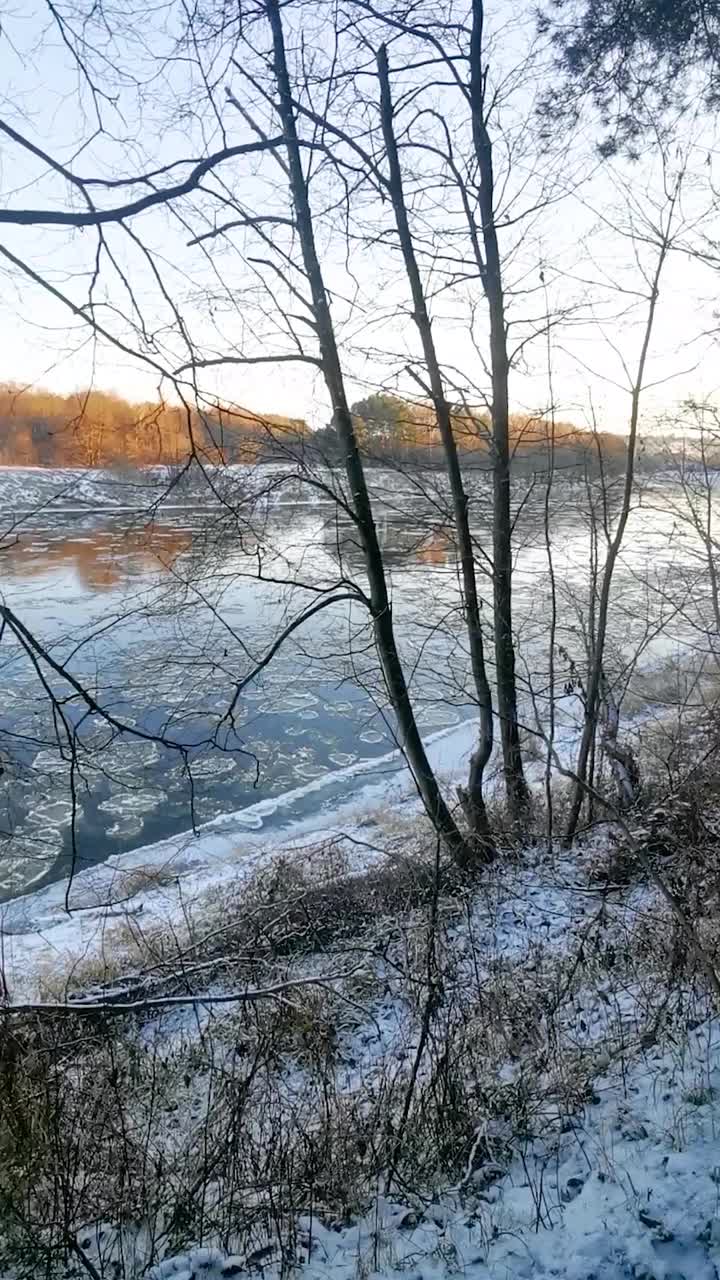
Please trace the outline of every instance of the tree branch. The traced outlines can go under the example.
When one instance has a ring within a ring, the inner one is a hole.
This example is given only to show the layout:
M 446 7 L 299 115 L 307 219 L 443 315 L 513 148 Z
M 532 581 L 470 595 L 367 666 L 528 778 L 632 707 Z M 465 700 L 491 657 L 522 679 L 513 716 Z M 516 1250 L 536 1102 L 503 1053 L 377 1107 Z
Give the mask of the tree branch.
M 358 971 L 354 969 L 348 972 L 292 979 L 265 987 L 214 995 L 208 994 L 158 997 L 129 1001 L 109 996 L 103 1001 L 53 1002 L 22 1003 L 0 1006 L 0 1015 L 24 1013 L 44 1013 L 87 1016 L 100 1013 L 117 1014 L 134 1013 L 161 1007 L 197 1007 L 203 1005 L 219 1005 L 243 1002 L 252 1002 L 264 999 L 281 998 L 286 991 L 313 985 L 324 986 L 332 982 L 345 980 Z M 128 994 L 123 990 L 118 994 L 122 997 Z
M 92 226 L 121 221 L 155 205 L 168 203 L 194 190 L 204 175 L 225 161 L 236 157 L 275 149 L 285 142 L 281 135 L 273 138 L 244 143 L 215 152 L 198 163 L 184 181 L 173 186 L 157 190 L 117 208 L 104 210 L 91 210 L 76 213 L 65 210 L 0 209 L 0 223 L 18 225 L 57 225 L 77 227 Z M 76 178 L 31 145 L 32 150 L 76 185 L 84 187 L 85 181 Z M 312 143 L 304 141 L 303 146 L 314 147 Z

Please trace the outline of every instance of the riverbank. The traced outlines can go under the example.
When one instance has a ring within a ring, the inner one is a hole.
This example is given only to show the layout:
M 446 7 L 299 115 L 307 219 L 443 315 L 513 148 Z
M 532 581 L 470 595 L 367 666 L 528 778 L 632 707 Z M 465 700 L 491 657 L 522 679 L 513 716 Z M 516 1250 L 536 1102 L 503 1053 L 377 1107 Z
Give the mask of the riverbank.
M 218 894 L 226 884 L 237 890 L 262 867 L 267 873 L 276 858 L 297 857 L 311 865 L 318 851 L 333 845 L 349 870 L 361 872 L 384 860 L 391 816 L 412 826 L 422 811 L 413 784 L 396 751 L 372 762 L 364 761 L 292 790 L 278 800 L 261 801 L 178 836 L 114 856 L 100 864 L 77 872 L 70 883 L 62 880 L 1 905 L 0 927 L 5 987 L 12 998 L 32 998 L 35 970 L 102 945 L 109 923 L 141 915 L 146 924 L 171 925 L 190 907 L 201 909 L 204 896 Z M 449 793 L 454 779 L 464 777 L 475 736 L 474 724 L 468 722 L 429 736 L 428 756 Z M 311 796 L 315 803 L 307 816 L 298 814 Z M 335 797 L 343 791 L 351 796 L 342 804 Z M 263 824 L 272 817 L 272 830 L 263 831 Z
M 98 951 L 107 952 L 108 936 L 129 921 L 142 919 L 143 928 L 180 929 L 188 910 L 199 914 L 227 889 L 240 894 L 245 883 L 257 877 L 272 877 L 274 866 L 292 860 L 311 873 L 316 863 L 323 868 L 330 848 L 336 864 L 346 874 L 362 874 L 384 865 L 395 844 L 426 830 L 422 806 L 410 773 L 397 749 L 371 761 L 360 761 L 308 782 L 276 798 L 262 800 L 176 836 L 121 853 L 46 886 L 28 892 L 0 905 L 0 941 L 4 987 L 12 1001 L 36 998 L 36 975 Z M 457 783 L 465 780 L 476 741 L 476 722 L 467 720 L 426 737 L 427 754 L 449 804 L 455 805 Z M 557 764 L 572 767 L 579 731 L 568 712 L 564 726 L 559 702 L 553 752 Z M 625 727 L 625 734 L 635 741 L 639 731 L 667 718 L 666 708 L 647 707 Z M 545 761 L 539 755 L 527 768 L 527 777 L 540 803 L 545 792 Z M 496 757 L 487 772 L 486 789 L 490 804 L 500 803 L 501 765 Z
M 6 1016 L 1 1066 L 13 1063 L 13 1108 L 5 1108 L 5 1175 L 0 1188 L 13 1227 L 0 1242 L 2 1268 L 20 1280 L 70 1265 L 84 1276 L 291 1276 L 311 1280 L 467 1275 L 474 1280 L 515 1278 L 711 1280 L 720 1261 L 716 1135 L 720 1072 L 720 1030 L 700 965 L 666 903 L 617 829 L 600 824 L 568 854 L 538 839 L 521 846 L 506 832 L 500 862 L 472 883 L 443 867 L 409 791 L 369 793 L 366 808 L 301 832 L 269 851 L 253 833 L 232 860 L 227 832 L 195 837 L 201 847 L 172 859 L 96 869 L 101 884 L 77 877 L 77 911 L 64 920 L 57 889 L 28 897 L 45 951 L 23 952 L 35 988 L 16 966 L 13 1002 L 39 1000 L 47 1007 Z M 688 904 L 708 955 L 718 955 L 716 866 L 720 855 L 717 780 L 708 772 L 692 782 L 703 820 L 691 827 L 688 794 L 668 801 L 660 830 L 653 810 L 638 818 L 638 830 L 654 830 L 656 864 Z M 457 734 L 442 739 L 448 787 L 464 757 Z M 29 935 L 5 933 L 4 948 L 22 947 Z M 112 905 L 90 900 L 114 885 Z

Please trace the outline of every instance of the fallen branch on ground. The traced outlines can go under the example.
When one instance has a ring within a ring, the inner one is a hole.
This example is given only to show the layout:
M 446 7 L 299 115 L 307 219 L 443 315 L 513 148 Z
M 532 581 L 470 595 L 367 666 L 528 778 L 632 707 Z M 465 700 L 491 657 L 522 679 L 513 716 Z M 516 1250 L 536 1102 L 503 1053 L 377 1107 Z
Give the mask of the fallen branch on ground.
M 281 998 L 287 991 L 312 985 L 323 987 L 332 983 L 346 980 L 358 972 L 358 967 L 344 972 L 335 974 L 291 979 L 265 987 L 214 995 L 206 994 L 157 997 L 126 1002 L 127 991 L 123 990 L 101 1001 L 80 1000 L 73 1002 L 30 1002 L 18 1004 L 7 1004 L 0 1009 L 1 1014 L 34 1013 L 49 1013 L 66 1014 L 127 1013 L 140 1012 L 159 1007 L 193 1007 L 209 1005 L 251 1002 L 263 999 Z

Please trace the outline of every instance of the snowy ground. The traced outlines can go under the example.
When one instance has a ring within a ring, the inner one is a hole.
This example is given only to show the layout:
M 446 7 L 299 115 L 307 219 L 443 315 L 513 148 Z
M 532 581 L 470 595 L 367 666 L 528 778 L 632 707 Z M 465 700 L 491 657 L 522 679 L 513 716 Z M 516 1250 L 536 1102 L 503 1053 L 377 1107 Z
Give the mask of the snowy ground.
M 304 1280 L 354 1280 L 357 1276 L 425 1280 L 454 1275 L 474 1280 L 544 1280 L 551 1277 L 582 1280 L 716 1280 L 720 1263 L 720 1152 L 717 1101 L 720 1084 L 720 1023 L 709 1020 L 669 1052 L 644 1055 L 630 1071 L 615 1069 L 598 1079 L 596 1096 L 557 1143 L 540 1142 L 506 1167 L 478 1168 L 461 1192 L 453 1188 L 420 1207 L 379 1195 L 371 1213 L 344 1230 L 307 1217 L 300 1221 L 303 1259 L 296 1272 Z M 259 1272 L 267 1279 L 281 1275 L 279 1251 L 271 1246 L 244 1258 L 204 1248 L 166 1260 L 149 1271 L 149 1280 L 219 1278 Z
M 628 972 L 588 968 L 576 982 L 577 961 L 596 926 L 606 950 L 618 948 L 636 927 L 662 927 L 662 911 L 647 889 L 630 889 L 598 925 L 598 896 L 591 896 L 573 860 L 517 868 L 495 879 L 475 901 L 466 921 L 449 925 L 444 941 L 454 969 L 447 977 L 472 1005 L 504 973 L 510 1000 L 536 1010 L 541 992 L 567 986 L 566 999 L 497 1060 L 494 1073 L 482 1050 L 477 1075 L 491 1088 L 512 1090 L 523 1078 L 533 1078 L 533 1123 L 518 1132 L 510 1119 L 480 1117 L 462 1172 L 450 1185 L 440 1169 L 434 1186 L 386 1194 L 380 1177 L 366 1209 L 346 1222 L 321 1210 L 296 1213 L 291 1221 L 257 1229 L 236 1253 L 220 1248 L 210 1226 L 201 1247 L 148 1266 L 154 1242 L 143 1228 L 116 1233 L 110 1224 L 93 1224 L 79 1232 L 80 1243 L 98 1272 L 112 1274 L 112 1261 L 122 1259 L 126 1272 L 153 1280 L 197 1280 L 258 1274 L 269 1280 L 293 1274 L 300 1280 L 435 1280 L 456 1275 L 475 1280 L 546 1280 L 714 1280 L 720 1264 L 720 1022 L 709 1017 L 703 996 L 682 997 L 682 1017 L 667 1016 L 661 1033 L 650 1012 L 645 969 L 629 981 Z M 348 1099 L 367 1098 L 396 1071 L 398 1079 L 418 1046 L 418 1030 L 390 965 L 385 991 L 340 1039 L 333 1090 Z M 152 1040 L 174 1054 L 192 1023 L 171 1013 L 151 1028 Z M 277 1096 L 290 1111 L 301 1105 L 303 1066 L 293 1063 Z M 568 1079 L 591 1080 L 582 1103 L 574 1102 Z M 213 1014 L 208 1007 L 199 1025 L 206 1036 Z M 399 959 L 391 944 L 382 964 Z

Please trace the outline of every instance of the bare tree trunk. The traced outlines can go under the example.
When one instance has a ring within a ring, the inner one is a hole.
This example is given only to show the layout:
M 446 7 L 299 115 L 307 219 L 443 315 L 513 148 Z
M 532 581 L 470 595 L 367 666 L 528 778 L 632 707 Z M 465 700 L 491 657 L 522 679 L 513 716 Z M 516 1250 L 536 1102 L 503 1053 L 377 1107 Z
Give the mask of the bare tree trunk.
M 589 578 L 589 593 L 587 626 L 583 628 L 588 670 L 591 663 L 596 627 L 596 615 L 598 599 L 599 567 L 599 540 L 595 498 L 586 459 L 584 471 L 585 489 L 588 504 L 590 545 Z M 593 430 L 600 474 L 602 505 L 602 526 L 606 542 L 609 537 L 608 510 L 608 492 L 601 446 L 594 423 Z M 591 745 L 587 769 L 587 777 L 590 787 L 587 799 L 587 822 L 594 821 L 595 811 L 594 789 L 596 784 L 596 740 L 594 736 Z
M 689 423 L 693 433 L 683 443 L 680 455 L 672 448 L 668 450 L 666 462 L 675 472 L 682 495 L 682 502 L 672 504 L 672 510 L 677 521 L 688 528 L 698 540 L 702 549 L 702 560 L 709 588 L 712 623 L 709 628 L 702 613 L 700 626 L 709 640 L 711 658 L 716 668 L 720 667 L 720 576 L 718 572 L 720 557 L 720 543 L 715 530 L 716 462 L 720 440 L 720 417 L 717 409 L 705 401 L 690 401 L 687 406 L 692 416 Z M 709 413 L 715 428 L 707 428 L 706 417 Z M 696 432 L 698 436 L 697 446 L 693 443 Z
M 619 707 L 612 690 L 603 674 L 601 674 L 600 693 L 604 710 L 604 727 L 602 737 L 602 747 L 610 763 L 610 767 L 618 789 L 618 806 L 621 811 L 626 811 L 632 808 L 639 798 L 641 789 L 641 778 L 638 764 L 631 747 L 622 747 L 618 740 L 619 728 Z
M 493 749 L 493 712 L 491 692 L 486 670 L 475 565 L 468 515 L 468 499 L 464 487 L 450 411 L 434 340 L 431 323 L 409 224 L 403 189 L 402 175 L 393 124 L 393 108 L 386 45 L 378 50 L 377 61 L 380 84 L 382 126 L 389 167 L 389 192 L 393 207 L 403 259 L 413 299 L 413 315 L 420 337 L 429 380 L 429 388 L 441 437 L 452 498 L 455 529 L 459 551 L 465 621 L 480 721 L 478 745 L 471 758 L 467 788 L 459 788 L 458 793 L 470 828 L 476 838 L 484 860 L 489 862 L 495 854 L 483 793 L 483 777 Z
M 548 308 L 546 342 L 548 387 L 550 402 L 550 437 L 548 451 L 548 468 L 543 507 L 543 526 L 550 590 L 550 612 L 548 638 L 548 682 L 547 745 L 544 782 L 545 786 L 547 851 L 551 855 L 553 851 L 554 825 L 553 766 L 556 726 L 555 689 L 556 680 L 555 661 L 558 616 L 557 605 L 557 589 L 551 532 L 551 503 L 555 478 L 556 417 L 549 310 Z M 547 309 L 547 287 L 545 287 L 545 297 Z
M 297 134 L 295 112 L 291 93 L 279 0 L 265 0 L 265 7 L 272 33 L 275 76 L 278 90 L 278 106 L 287 154 L 289 179 L 302 255 L 309 283 L 323 375 L 332 404 L 334 424 L 344 450 L 346 471 L 359 533 L 364 553 L 376 645 L 389 698 L 396 717 L 401 744 L 426 810 L 438 833 L 458 863 L 464 866 L 472 861 L 473 854 L 457 825 L 442 795 L 426 754 L 416 722 L 402 665 L 398 653 L 384 567 L 370 500 L 347 399 L 332 319 L 315 242 L 312 216 Z
M 470 54 L 470 96 L 473 140 L 480 180 L 479 200 L 484 250 L 484 269 L 482 279 L 489 310 L 492 389 L 492 448 L 494 500 L 493 545 L 494 629 L 498 711 L 500 719 L 506 792 L 512 816 L 519 821 L 525 816 L 530 796 L 524 774 L 518 722 L 516 677 L 512 617 L 512 534 L 510 502 L 509 399 L 508 387 L 509 367 L 503 284 L 494 208 L 494 181 L 492 144 L 486 126 L 484 109 L 483 36 L 484 0 L 473 0 Z
M 622 545 L 629 516 L 634 482 L 636 448 L 641 396 L 645 371 L 656 312 L 660 279 L 669 248 L 670 229 L 678 192 L 677 186 L 670 205 L 667 227 L 661 243 L 650 290 L 648 310 L 635 380 L 631 392 L 631 408 L 622 504 L 615 531 L 609 542 L 603 573 L 597 615 L 597 629 L 595 635 L 590 637 L 591 653 L 582 733 L 575 772 L 575 779 L 565 837 L 568 844 L 574 839 L 585 795 L 589 761 L 596 735 L 611 591 L 615 567 Z
M 717 647 L 720 636 L 720 587 L 716 562 L 717 542 L 714 533 L 714 510 L 713 506 L 714 486 L 707 454 L 707 438 L 703 414 L 700 431 L 700 448 L 703 478 L 704 519 L 696 515 L 690 486 L 684 481 L 683 485 L 689 505 L 704 548 L 709 581 L 715 630 L 712 647 L 712 653 L 716 665 L 720 665 L 720 658 Z

